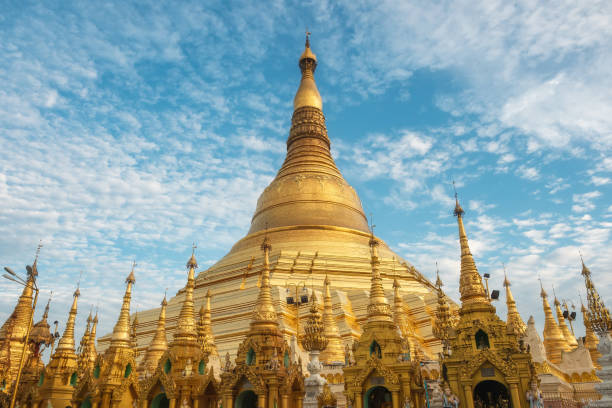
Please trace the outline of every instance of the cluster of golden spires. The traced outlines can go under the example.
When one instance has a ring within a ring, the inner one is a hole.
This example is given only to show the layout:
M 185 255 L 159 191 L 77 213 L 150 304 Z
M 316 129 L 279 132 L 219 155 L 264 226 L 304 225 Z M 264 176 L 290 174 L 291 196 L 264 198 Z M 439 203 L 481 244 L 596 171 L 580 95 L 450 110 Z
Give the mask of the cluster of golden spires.
M 347 395 L 363 397 L 366 374 L 373 370 L 384 374 L 385 380 L 398 386 L 392 390 L 393 408 L 399 408 L 400 384 L 407 400 L 414 402 L 424 394 L 418 364 L 427 357 L 415 328 L 407 317 L 398 279 L 393 280 L 394 302 L 392 309 L 384 291 L 379 248 L 383 245 L 368 227 L 359 200 L 333 163 L 322 111 L 322 101 L 314 79 L 317 62 L 307 36 L 305 49 L 299 61 L 302 77 L 294 102 L 294 114 L 286 159 L 274 182 L 278 188 L 267 188 L 259 201 L 250 232 L 264 234 L 261 249 L 263 255 L 259 288 L 247 335 L 241 344 L 233 365 L 227 355 L 223 372 L 210 364 L 218 356 L 212 328 L 210 287 L 206 292 L 205 301 L 196 317 L 194 297 L 197 264 L 194 244 L 191 257 L 187 263 L 188 275 L 181 306 L 172 340 L 169 345 L 166 335 L 167 299 L 162 300 L 154 334 L 141 361 L 137 365 L 136 316 L 130 323 L 130 310 L 135 264 L 127 278 L 123 303 L 106 352 L 97 354 L 95 341 L 98 316 L 89 315 L 85 332 L 76 354 L 74 332 L 79 290 L 77 286 L 64 332 L 49 364 L 44 368 L 39 395 L 41 401 L 53 401 L 52 406 L 81 405 L 88 399 L 101 408 L 112 406 L 132 406 L 140 401 L 147 407 L 162 388 L 174 407 L 183 400 L 209 402 L 222 398 L 224 406 L 233 406 L 242 380 L 249 383 L 268 407 L 276 407 L 279 399 L 282 408 L 301 408 L 300 393 L 304 393 L 301 364 L 289 357 L 289 349 L 281 330 L 272 292 L 270 262 L 271 245 L 267 230 L 269 222 L 276 231 L 289 225 L 287 214 L 278 208 L 291 207 L 302 225 L 308 225 L 322 215 L 311 210 L 312 201 L 326 202 L 328 212 L 322 216 L 337 216 L 341 228 L 359 231 L 369 238 L 371 272 L 366 321 L 354 351 L 357 361 L 344 367 Z M 518 380 L 512 378 L 510 389 L 514 403 L 519 392 L 524 393 L 526 385 L 525 369 L 528 359 L 518 345 L 518 339 L 525 334 L 526 326 L 518 312 L 507 275 L 504 280 L 508 315 L 506 323 L 497 317 L 472 255 L 463 223 L 463 210 L 455 193 L 461 257 L 460 283 L 461 307 L 458 315 L 453 311 L 437 274 L 437 307 L 433 332 L 444 345 L 450 379 L 458 376 L 457 361 L 478 361 L 483 355 L 508 378 L 512 368 L 520 367 Z M 323 362 L 346 362 L 343 343 L 333 311 L 331 284 L 327 274 L 324 281 L 323 314 L 319 311 L 316 294 L 313 290 L 302 342 L 306 350 L 320 351 Z M 544 341 L 550 361 L 559 362 L 562 352 L 578 345 L 564 321 L 559 302 L 555 297 L 557 324 L 543 289 L 542 296 L 546 319 Z M 332 200 L 293 188 L 288 195 L 281 187 L 283 178 L 293 174 L 296 168 L 316 168 L 317 176 L 333 177 L 339 187 Z M 594 287 L 588 270 L 583 262 L 583 273 L 587 285 L 588 309 L 583 306 L 589 351 L 595 355 L 590 345 L 597 342 L 593 331 L 610 330 L 610 316 Z M 33 272 L 23 292 L 11 320 L 13 325 L 23 327 L 21 316 L 31 316 Z M 470 343 L 476 329 L 502 334 L 498 338 L 490 337 L 490 351 L 483 351 Z M 49 331 L 47 306 L 43 319 L 33 327 L 32 335 L 43 340 Z M 0 347 L 0 364 L 8 348 Z M 354 407 L 361 408 L 363 400 L 353 400 Z M 452 384 L 454 393 L 464 392 Z M 122 398 L 131 398 L 132 404 L 126 404 Z M 501 367 L 500 361 L 515 362 Z

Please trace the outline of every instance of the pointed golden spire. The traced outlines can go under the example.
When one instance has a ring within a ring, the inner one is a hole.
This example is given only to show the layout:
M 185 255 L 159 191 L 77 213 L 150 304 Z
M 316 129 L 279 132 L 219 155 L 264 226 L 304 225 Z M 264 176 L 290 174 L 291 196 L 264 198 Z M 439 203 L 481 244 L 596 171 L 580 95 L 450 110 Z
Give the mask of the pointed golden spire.
M 456 191 L 455 193 L 456 203 L 454 214 L 457 217 L 461 252 L 460 291 L 461 296 L 462 308 L 474 304 L 484 304 L 490 306 L 490 302 L 486 294 L 484 287 L 482 283 L 482 279 L 477 269 L 469 247 L 468 241 L 463 222 L 463 216 L 464 212 L 459 203 Z
M 90 310 L 90 312 L 87 319 L 86 328 L 80 342 L 78 350 L 78 364 L 81 372 L 86 372 L 89 368 L 89 349 L 89 340 L 92 321 L 92 315 Z
M 195 256 L 195 250 L 196 246 L 194 242 L 192 250 L 192 255 L 186 266 L 188 269 L 188 280 L 185 289 L 185 298 L 183 302 L 181 310 L 178 317 L 177 329 L 174 335 L 174 341 L 179 340 L 193 342 L 197 342 L 197 331 L 195 315 L 195 309 L 193 297 L 193 293 L 195 286 L 195 270 L 198 266 Z
M 278 329 L 277 313 L 274 308 L 272 300 L 270 284 L 269 254 L 271 249 L 271 245 L 269 239 L 266 235 L 262 244 L 261 248 L 264 254 L 263 265 L 263 269 L 261 277 L 261 284 L 251 323 L 251 327 L 260 326 L 270 326 Z
M 337 324 L 333 312 L 333 307 L 331 291 L 331 283 L 327 274 L 324 281 L 323 314 L 323 321 L 324 335 L 328 342 L 326 348 L 321 352 L 320 359 L 323 362 L 329 364 L 333 362 L 340 362 L 344 361 L 344 348 Z
M 206 294 L 206 299 L 205 304 L 203 304 L 200 310 L 199 315 L 198 339 L 204 351 L 211 354 L 218 355 L 218 352 L 214 340 L 214 336 L 212 331 L 211 312 L 211 294 L 209 289 Z
M 146 350 L 142 363 L 142 369 L 145 374 L 152 374 L 157 367 L 161 357 L 168 348 L 165 325 L 166 317 L 166 311 L 167 303 L 166 296 L 162 299 L 160 312 L 158 318 L 156 331 L 152 340 Z
M 130 273 L 126 279 L 126 288 L 121 309 L 120 312 L 119 317 L 113 331 L 111 338 L 110 347 L 125 348 L 131 347 L 132 343 L 131 337 L 130 316 L 131 290 L 135 282 L 134 270 L 137 263 L 133 262 L 132 268 Z
M 553 285 L 554 300 L 555 310 L 558 320 L 558 324 L 565 339 L 568 345 L 572 348 L 579 346 L 575 337 L 571 332 L 566 322 L 561 309 L 559 300 L 557 299 L 555 291 Z
M 304 328 L 304 336 L 302 340 L 303 347 L 307 351 L 312 351 L 319 352 L 325 349 L 328 343 L 328 339 L 325 337 L 322 316 L 318 309 L 316 295 L 313 289 L 309 313 L 306 320 L 306 324 Z
M 300 85 L 294 99 L 294 110 L 297 110 L 302 107 L 312 107 L 322 109 L 322 100 L 314 80 L 314 74 L 317 64 L 317 60 L 315 54 L 311 51 L 309 38 L 310 33 L 306 31 L 306 38 L 305 49 L 299 60 L 299 65 L 302 72 L 302 77 Z
M 443 283 L 439 275 L 439 270 L 436 261 L 436 277 L 437 299 L 438 305 L 435 314 L 435 320 L 432 329 L 433 334 L 442 341 L 443 351 L 446 354 L 448 350 L 449 330 L 454 324 L 449 305 L 446 296 L 442 290 Z
M 69 314 L 65 329 L 63 335 L 60 340 L 57 347 L 55 354 L 64 354 L 62 353 L 75 354 L 75 346 L 74 331 L 75 321 L 77 313 L 77 308 L 78 298 L 80 295 L 80 291 L 78 286 L 73 295 L 73 302 Z
M 592 361 L 596 368 L 596 369 L 600 370 L 601 366 L 598 362 L 599 358 L 603 355 L 599 351 L 597 347 L 599 343 L 599 339 L 593 330 L 591 324 L 589 320 L 589 315 L 588 310 L 585 306 L 582 300 L 582 298 L 580 295 L 581 305 L 581 310 L 583 317 L 583 321 L 585 328 L 585 346 L 589 351 Z
M 369 304 L 367 308 L 368 318 L 368 322 L 379 321 L 392 321 L 391 308 L 385 296 L 382 284 L 382 280 L 379 269 L 380 263 L 378 252 L 379 241 L 374 236 L 372 231 L 370 242 L 372 274 Z
M 516 303 L 513 297 L 510 287 L 511 285 L 508 279 L 506 269 L 504 264 L 504 280 L 503 285 L 506 290 L 507 318 L 507 325 L 508 329 L 509 329 L 520 337 L 524 336 L 526 331 L 527 327 L 517 310 Z
M 541 291 L 541 295 L 543 304 L 543 308 L 545 316 L 545 325 L 543 335 L 543 342 L 545 347 L 548 360 L 556 364 L 561 363 L 561 356 L 563 351 L 570 351 L 570 348 L 553 315 L 552 310 L 547 299 L 547 294 L 543 288 L 541 280 L 540 279 Z
M 605 305 L 598 293 L 592 280 L 591 273 L 585 264 L 580 254 L 582 263 L 582 274 L 585 280 L 585 284 L 587 293 L 587 300 L 589 320 L 593 329 L 598 335 L 602 336 L 606 333 L 612 331 L 612 319 L 609 310 Z
M 96 342 L 96 335 L 98 320 L 97 310 L 92 322 L 91 330 L 89 336 L 88 354 L 89 361 L 92 367 L 95 363 L 97 357 Z
M 410 347 L 410 355 L 415 356 L 422 351 L 417 348 L 418 342 L 416 332 L 414 327 L 404 308 L 403 300 L 400 291 L 401 286 L 397 278 L 393 281 L 394 295 L 393 319 L 401 334 L 408 342 Z

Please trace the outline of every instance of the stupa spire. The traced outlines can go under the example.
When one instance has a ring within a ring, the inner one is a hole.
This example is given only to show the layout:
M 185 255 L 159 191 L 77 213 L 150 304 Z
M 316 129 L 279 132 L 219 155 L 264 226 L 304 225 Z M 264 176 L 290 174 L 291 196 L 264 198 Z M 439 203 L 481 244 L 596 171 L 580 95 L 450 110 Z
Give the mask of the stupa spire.
M 136 264 L 137 263 L 133 262 L 131 271 L 125 281 L 126 283 L 126 289 L 124 294 L 123 301 L 119 316 L 112 333 L 110 345 L 111 347 L 124 348 L 129 348 L 132 344 L 130 318 L 130 308 L 132 287 L 135 283 L 135 276 L 134 272 Z
M 74 329 L 77 312 L 78 297 L 80 296 L 80 291 L 78 286 L 73 295 L 73 300 L 71 308 L 69 312 L 68 318 L 64 332 L 60 340 L 56 349 L 56 354 L 61 353 L 66 353 L 66 352 L 74 354 L 75 352 L 75 346 Z
M 249 235 L 267 228 L 273 229 L 281 227 L 328 225 L 368 232 L 367 222 L 360 200 L 352 187 L 344 180 L 331 155 L 330 144 L 322 108 L 322 101 L 313 75 L 317 66 L 317 58 L 312 51 L 308 32 L 304 51 L 300 57 L 301 80 L 294 99 L 294 109 L 289 136 L 287 140 L 287 152 L 285 160 L 276 177 L 260 196 L 253 216 Z
M 379 270 L 380 264 L 380 260 L 378 254 L 378 250 L 379 242 L 372 233 L 370 241 L 371 255 L 371 264 L 372 270 L 371 285 L 369 303 L 367 310 L 368 317 L 367 318 L 368 322 L 379 321 L 392 321 L 391 308 L 385 296 L 383 288 L 381 275 Z
M 89 369 L 89 346 L 90 332 L 93 319 L 91 311 L 89 312 L 86 323 L 86 328 L 80 342 L 79 349 L 79 355 L 78 360 L 79 368 L 84 372 Z
M 469 247 L 468 241 L 463 222 L 463 216 L 464 212 L 459 203 L 457 193 L 455 192 L 456 205 L 454 210 L 454 214 L 457 218 L 458 224 L 461 253 L 460 285 L 459 290 L 461 295 L 460 299 L 462 303 L 462 308 L 474 304 L 485 304 L 490 306 L 490 302 L 487 296 L 479 273 Z
M 188 269 L 188 277 L 187 284 L 185 288 L 185 298 L 183 302 L 181 310 L 178 317 L 177 330 L 174 335 L 174 340 L 178 340 L 197 341 L 197 332 L 195 314 L 195 309 L 193 297 L 193 293 L 195 286 L 195 270 L 198 266 L 195 256 L 196 246 L 194 242 L 192 249 L 192 254 L 186 265 Z
M 581 254 L 582 267 L 582 271 L 581 273 L 584 277 L 587 294 L 587 301 L 589 320 L 593 329 L 598 335 L 603 336 L 608 332 L 612 331 L 612 319 L 609 310 L 606 306 L 596 290 L 589 268 L 585 264 Z
M 210 289 L 208 289 L 205 298 L 205 302 L 202 306 L 199 313 L 198 338 L 203 350 L 211 354 L 218 355 L 218 352 L 214 340 L 214 336 L 212 331 L 211 310 L 211 294 Z
M 278 330 L 277 314 L 274 308 L 272 300 L 270 282 L 270 275 L 269 254 L 271 250 L 271 246 L 269 238 L 266 235 L 261 245 L 263 253 L 263 269 L 261 277 L 261 284 L 251 323 L 252 328 L 260 326 L 268 326 Z
M 507 317 L 507 327 L 521 338 L 525 334 L 527 327 L 517 310 L 516 303 L 513 296 L 512 292 L 510 288 L 511 285 L 507 275 L 506 269 L 504 264 L 504 280 L 503 285 L 506 291 Z
M 443 351 L 444 355 L 448 352 L 449 344 L 449 330 L 453 325 L 453 321 L 449 305 L 446 296 L 442 290 L 443 283 L 439 275 L 439 272 L 436 261 L 436 275 L 437 301 L 438 305 L 435 314 L 435 320 L 432 329 L 433 334 L 442 341 Z
M 587 309 L 582 301 L 582 297 L 580 295 L 581 305 L 581 310 L 583 318 L 583 322 L 585 327 L 585 346 L 589 351 L 593 363 L 598 370 L 602 368 L 601 367 L 598 362 L 599 357 L 602 355 L 599 351 L 597 347 L 599 343 L 599 339 L 593 330 L 589 318 L 589 314 Z
M 98 320 L 98 315 L 97 310 L 92 322 L 91 330 L 88 338 L 89 342 L 88 349 L 89 356 L 89 360 L 90 364 L 94 364 L 97 357 L 96 342 L 96 335 Z
M 322 100 L 314 80 L 314 74 L 317 64 L 317 59 L 315 54 L 311 51 L 309 38 L 311 33 L 307 31 L 306 34 L 305 48 L 299 60 L 299 65 L 302 73 L 302 77 L 300 85 L 294 99 L 294 110 L 297 110 L 302 107 L 312 107 L 322 109 Z
M 561 363 L 561 356 L 563 351 L 570 351 L 570 348 L 553 315 L 552 310 L 548 301 L 546 292 L 543 287 L 541 280 L 540 279 L 541 291 L 540 296 L 542 297 L 543 307 L 545 318 L 545 323 L 543 335 L 543 342 L 545 347 L 548 360 L 556 364 Z
M 320 359 L 325 363 L 340 362 L 344 361 L 344 350 L 341 337 L 336 322 L 333 312 L 333 305 L 331 291 L 331 282 L 327 274 L 324 281 L 323 312 L 323 320 L 324 336 L 328 339 L 328 343 L 325 349 L 321 353 Z
M 168 348 L 165 325 L 166 321 L 166 311 L 167 303 L 166 296 L 163 297 L 158 318 L 156 330 L 154 336 L 146 350 L 142 363 L 141 370 L 146 374 L 152 374 L 157 367 L 161 357 Z
M 566 341 L 571 348 L 577 347 L 578 345 L 577 341 L 575 337 L 571 332 L 566 322 L 561 309 L 561 304 L 557 297 L 553 285 L 554 300 L 555 310 L 557 317 L 559 326 L 564 337 Z

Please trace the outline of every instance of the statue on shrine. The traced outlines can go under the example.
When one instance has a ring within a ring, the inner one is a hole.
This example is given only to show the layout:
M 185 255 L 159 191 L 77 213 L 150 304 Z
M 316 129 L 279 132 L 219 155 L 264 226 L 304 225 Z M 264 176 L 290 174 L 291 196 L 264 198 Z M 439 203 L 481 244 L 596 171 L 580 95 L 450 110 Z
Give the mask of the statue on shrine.
M 544 408 L 542 393 L 538 387 L 537 382 L 534 378 L 529 385 L 531 385 L 530 389 L 526 392 L 526 398 L 530 404 L 530 408 Z
M 444 387 L 443 402 L 443 407 L 446 408 L 458 408 L 459 406 L 459 398 L 454 394 L 452 392 L 448 383 L 445 383 Z

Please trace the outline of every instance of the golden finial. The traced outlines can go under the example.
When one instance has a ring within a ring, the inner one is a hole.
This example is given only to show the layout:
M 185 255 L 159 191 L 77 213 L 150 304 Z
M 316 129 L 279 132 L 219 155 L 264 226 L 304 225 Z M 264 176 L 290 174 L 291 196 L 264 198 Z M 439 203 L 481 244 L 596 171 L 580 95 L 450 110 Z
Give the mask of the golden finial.
M 440 291 L 443 285 L 443 284 L 440 277 L 439 272 L 438 262 L 437 261 L 435 262 L 436 268 L 436 280 L 435 285 L 439 292 Z
M 297 92 L 294 98 L 294 111 L 295 111 L 303 107 L 310 107 L 322 109 L 322 100 L 314 80 L 314 74 L 317 64 L 317 59 L 315 54 L 311 51 L 310 44 L 310 32 L 306 31 L 306 37 L 305 48 L 299 60 L 299 64 L 302 74 L 302 78 Z
M 186 266 L 188 269 L 191 268 L 197 269 L 198 267 L 198 265 L 195 256 L 195 250 L 197 247 L 196 243 L 194 242 L 192 245 L 192 254 L 189 260 L 188 261 Z
M 464 211 L 460 205 L 458 199 L 458 194 L 456 188 L 455 182 L 454 180 L 452 181 L 454 193 L 456 203 L 454 211 L 454 215 L 458 217 L 461 217 L 464 213 Z
M 542 281 L 540 276 L 538 276 L 538 280 L 540 284 L 541 289 L 540 296 L 543 298 L 547 297 L 547 294 L 543 287 Z
M 135 274 L 134 272 L 137 265 L 137 264 L 134 259 L 133 261 L 131 271 L 127 278 L 126 277 L 125 283 L 128 283 L 135 284 Z

